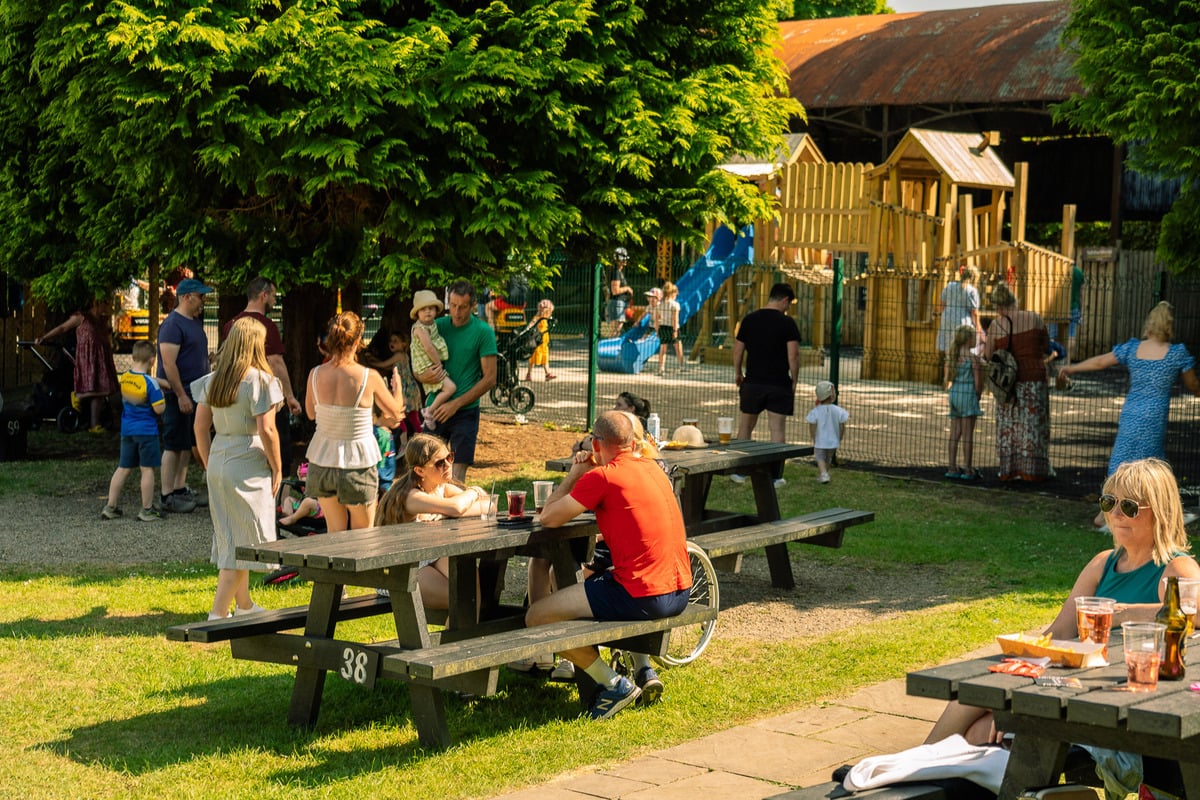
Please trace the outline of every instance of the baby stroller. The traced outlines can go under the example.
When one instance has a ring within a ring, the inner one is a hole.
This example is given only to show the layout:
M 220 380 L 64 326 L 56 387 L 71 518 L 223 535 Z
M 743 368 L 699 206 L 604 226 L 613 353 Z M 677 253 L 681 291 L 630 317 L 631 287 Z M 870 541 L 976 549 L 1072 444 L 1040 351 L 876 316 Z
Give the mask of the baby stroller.
M 520 366 L 529 359 L 541 341 L 541 335 L 536 326 L 540 320 L 536 318 L 516 333 L 499 333 L 497 337 L 498 354 L 497 359 L 497 381 L 489 395 L 492 403 L 498 406 L 508 405 L 516 414 L 523 414 L 531 410 L 535 405 L 536 397 L 531 389 L 521 385 L 518 377 Z M 546 321 L 552 327 L 554 322 L 552 318 Z
M 54 342 L 43 342 L 39 345 L 56 351 L 48 358 L 38 349 L 38 343 L 26 340 L 18 340 L 17 345 L 29 350 L 45 367 L 41 381 L 33 387 L 32 410 L 37 421 L 48 419 L 54 421 L 60 432 L 73 433 L 83 429 L 86 423 L 77 405 L 78 401 L 73 392 L 75 359 L 73 347 Z M 111 414 L 106 406 L 104 414 Z M 106 427 L 109 420 L 103 420 Z
M 286 524 L 282 520 L 292 515 L 304 499 L 307 473 L 307 463 L 299 465 L 296 479 L 289 478 L 282 481 L 276 498 L 277 532 L 282 536 L 301 537 L 326 533 L 327 527 L 325 520 L 321 514 L 303 516 L 296 520 Z M 284 565 L 263 575 L 263 583 L 269 585 L 282 585 L 296 578 L 298 574 L 298 568 Z

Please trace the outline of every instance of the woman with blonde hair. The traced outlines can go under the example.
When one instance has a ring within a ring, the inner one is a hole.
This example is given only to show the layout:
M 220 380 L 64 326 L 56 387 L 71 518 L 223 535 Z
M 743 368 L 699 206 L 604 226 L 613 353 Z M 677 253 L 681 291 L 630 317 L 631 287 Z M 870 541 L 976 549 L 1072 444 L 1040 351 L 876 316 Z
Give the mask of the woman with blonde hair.
M 272 374 L 265 352 L 266 328 L 256 320 L 248 317 L 235 320 L 219 353 L 216 370 L 191 383 L 196 405 L 194 429 L 200 464 L 205 468 L 214 533 L 211 561 L 219 567 L 218 582 L 209 620 L 229 617 L 231 604 L 235 615 L 262 611 L 249 595 L 249 569 L 265 570 L 268 565 L 236 560 L 235 548 L 276 540 L 275 499 L 283 475 L 275 413 L 284 399 L 281 384 Z
M 998 316 L 990 324 L 984 348 L 984 360 L 989 361 L 997 348 L 1010 351 L 1017 363 L 1015 395 L 1011 403 L 998 403 L 996 429 L 1000 480 L 1042 481 L 1051 475 L 1048 453 L 1050 433 L 1049 398 L 1046 365 L 1044 359 L 1049 340 L 1046 325 L 1037 313 L 1017 308 L 1017 299 L 1006 285 L 1000 283 L 990 295 Z
M 437 521 L 446 517 L 455 518 L 482 513 L 489 501 L 488 494 L 480 487 L 466 487 L 453 480 L 451 473 L 453 458 L 444 440 L 432 434 L 418 433 L 411 437 L 405 449 L 403 470 L 380 501 L 375 518 L 375 525 Z M 418 578 L 423 604 L 428 608 L 447 609 L 449 601 L 449 559 L 421 562 Z
M 1189 551 L 1178 487 L 1169 465 L 1158 459 L 1144 459 L 1120 465 L 1104 482 L 1099 507 L 1107 518 L 1113 534 L 1114 546 L 1095 555 L 1080 573 L 1055 619 L 1044 632 L 1063 640 L 1077 637 L 1075 597 L 1100 596 L 1116 599 L 1113 620 L 1114 630 L 1124 621 L 1152 621 L 1163 600 L 1163 577 L 1200 578 L 1200 567 Z M 950 702 L 925 742 L 934 743 L 954 734 L 962 734 L 970 744 L 1000 743 L 1002 733 L 996 730 L 990 711 Z
M 1194 395 L 1200 396 L 1200 382 L 1195 373 L 1195 360 L 1182 343 L 1171 344 L 1174 334 L 1172 305 L 1165 301 L 1157 304 L 1149 313 L 1145 321 L 1141 339 L 1131 339 L 1109 352 L 1063 368 L 1060 375 L 1099 370 L 1123 364 L 1129 372 L 1129 390 L 1120 413 L 1116 438 L 1110 458 L 1108 471 L 1111 475 L 1121 463 L 1141 458 L 1165 458 L 1165 435 L 1169 415 L 1171 394 L 1177 379 L 1181 378 L 1185 388 Z M 1103 526 L 1103 515 L 1097 515 L 1094 525 Z
M 360 529 L 373 525 L 379 490 L 377 465 L 382 457 L 374 431 L 372 406 L 380 407 L 380 424 L 390 429 L 399 425 L 405 410 L 399 381 L 390 390 L 378 372 L 357 362 L 357 356 L 363 345 L 363 322 L 354 312 L 346 311 L 330 320 L 325 341 L 328 360 L 310 371 L 305 401 L 306 413 L 317 425 L 307 449 L 309 469 L 305 495 L 318 499 L 330 532 Z

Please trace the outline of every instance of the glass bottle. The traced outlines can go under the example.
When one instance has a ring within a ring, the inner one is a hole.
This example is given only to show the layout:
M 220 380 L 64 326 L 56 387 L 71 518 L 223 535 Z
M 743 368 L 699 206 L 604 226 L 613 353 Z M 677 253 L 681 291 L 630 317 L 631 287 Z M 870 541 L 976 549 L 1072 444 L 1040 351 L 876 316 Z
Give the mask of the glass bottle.
M 1157 613 L 1156 621 L 1166 626 L 1164 655 L 1159 668 L 1159 678 L 1165 680 L 1181 680 L 1186 672 L 1184 660 L 1188 619 L 1181 609 L 1178 580 L 1177 576 L 1168 576 L 1164 604 Z

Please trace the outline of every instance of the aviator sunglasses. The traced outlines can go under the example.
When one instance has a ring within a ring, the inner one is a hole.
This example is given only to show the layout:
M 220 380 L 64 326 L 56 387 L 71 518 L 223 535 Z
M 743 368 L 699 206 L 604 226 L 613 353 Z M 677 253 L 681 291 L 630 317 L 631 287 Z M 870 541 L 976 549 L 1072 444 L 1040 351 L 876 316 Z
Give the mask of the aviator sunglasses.
M 441 470 L 445 469 L 448 465 L 452 465 L 454 461 L 453 453 L 449 453 L 444 457 L 433 462 L 433 465 L 436 469 Z
M 1126 517 L 1130 519 L 1136 518 L 1140 510 L 1150 506 L 1138 504 L 1135 500 L 1127 498 L 1119 500 L 1113 495 L 1109 494 L 1103 494 L 1099 499 L 1099 506 L 1102 512 L 1107 513 L 1111 513 L 1115 508 L 1119 507 L 1121 513 Z

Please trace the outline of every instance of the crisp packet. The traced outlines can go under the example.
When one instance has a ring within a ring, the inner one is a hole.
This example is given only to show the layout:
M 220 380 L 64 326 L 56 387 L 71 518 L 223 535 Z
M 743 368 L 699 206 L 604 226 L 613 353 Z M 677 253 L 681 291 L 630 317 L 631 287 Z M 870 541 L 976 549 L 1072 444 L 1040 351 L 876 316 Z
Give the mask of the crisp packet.
M 1032 663 L 1031 661 L 1017 658 L 1005 658 L 1000 663 L 989 666 L 989 671 L 1031 678 L 1039 678 L 1045 670 L 1045 664 Z

